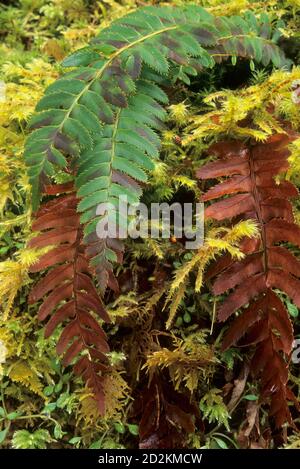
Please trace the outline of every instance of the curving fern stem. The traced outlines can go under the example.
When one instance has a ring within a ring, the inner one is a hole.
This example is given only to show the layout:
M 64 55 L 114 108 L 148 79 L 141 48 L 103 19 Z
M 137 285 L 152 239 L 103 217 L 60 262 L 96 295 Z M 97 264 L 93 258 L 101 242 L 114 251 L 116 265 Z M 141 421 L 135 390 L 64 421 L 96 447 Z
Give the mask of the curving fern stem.
M 220 142 L 210 147 L 210 152 L 218 157 L 217 161 L 207 164 L 198 171 L 198 177 L 204 179 L 227 178 L 211 188 L 202 197 L 203 202 L 220 199 L 206 208 L 205 216 L 219 221 L 230 220 L 239 217 L 243 219 L 254 218 L 259 228 L 260 238 L 248 240 L 241 246 L 246 257 L 241 261 L 235 261 L 228 255 L 222 257 L 208 270 L 207 279 L 215 278 L 212 287 L 214 295 L 220 295 L 230 291 L 219 307 L 217 313 L 218 320 L 224 322 L 234 315 L 223 341 L 223 351 L 236 344 L 249 345 L 255 345 L 251 363 L 251 371 L 255 377 L 260 377 L 263 398 L 270 400 L 270 416 L 274 418 L 276 427 L 280 427 L 286 422 L 293 423 L 288 405 L 289 400 L 296 400 L 288 386 L 288 365 L 293 343 L 293 328 L 286 307 L 274 289 L 284 292 L 300 307 L 300 262 L 289 250 L 287 246 L 277 243 L 290 243 L 300 247 L 300 227 L 295 224 L 290 199 L 298 196 L 298 191 L 294 185 L 288 181 L 276 182 L 274 177 L 287 170 L 289 165 L 287 159 L 289 155 L 288 144 L 294 137 L 288 134 L 275 134 L 263 143 L 228 141 Z M 239 311 L 239 315 L 234 314 Z
M 117 212 L 120 195 L 126 194 L 130 203 L 138 202 L 142 192 L 139 182 L 147 182 L 147 172 L 153 168 L 153 160 L 159 157 L 160 140 L 158 133 L 166 117 L 164 106 L 169 101 L 161 86 L 173 86 L 175 75 L 187 81 L 189 75 L 193 76 L 229 57 L 246 57 L 267 64 L 272 63 L 277 67 L 288 64 L 276 42 L 281 35 L 264 14 L 259 19 L 249 12 L 243 17 L 217 18 L 198 6 L 189 6 L 182 8 L 143 8 L 116 21 L 96 37 L 90 45 L 76 52 L 61 64 L 72 69 L 48 87 L 30 123 L 31 133 L 25 146 L 25 157 L 32 189 L 33 209 L 37 210 L 43 193 L 60 196 L 45 203 L 37 214 L 33 229 L 42 232 L 31 242 L 32 246 L 54 244 L 58 246 L 43 257 L 35 267 L 35 271 L 51 269 L 34 288 L 30 298 L 31 302 L 39 301 L 47 294 L 39 313 L 40 320 L 50 316 L 45 334 L 51 334 L 58 324 L 67 322 L 58 344 L 58 353 L 65 353 L 65 363 L 70 363 L 77 357 L 75 368 L 85 378 L 94 392 L 102 412 L 104 408 L 101 386 L 101 375 L 105 369 L 105 354 L 107 347 L 105 336 L 90 311 L 99 314 L 102 319 L 108 320 L 105 310 L 92 282 L 92 277 L 96 276 L 102 294 L 108 286 L 117 291 L 117 282 L 113 274 L 113 263 L 122 261 L 123 246 L 118 239 L 99 239 L 96 234 L 97 223 L 101 220 L 107 223 L 117 214 L 117 229 L 128 222 Z M 68 187 L 48 187 L 58 170 L 74 175 L 76 194 Z M 109 204 L 116 208 L 100 216 L 96 214 L 99 204 Z

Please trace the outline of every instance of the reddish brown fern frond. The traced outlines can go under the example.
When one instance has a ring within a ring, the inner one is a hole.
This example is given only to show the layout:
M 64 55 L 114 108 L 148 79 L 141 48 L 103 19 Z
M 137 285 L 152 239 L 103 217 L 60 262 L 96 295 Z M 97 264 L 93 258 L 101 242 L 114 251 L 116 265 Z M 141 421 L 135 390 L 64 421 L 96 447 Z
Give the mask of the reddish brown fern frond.
M 74 370 L 75 374 L 82 376 L 93 393 L 98 405 L 100 413 L 104 414 L 104 395 L 102 385 L 102 374 L 108 370 L 109 366 L 106 354 L 109 350 L 105 334 L 96 319 L 97 314 L 104 322 L 109 322 L 109 318 L 92 280 L 93 272 L 89 264 L 89 258 L 85 251 L 82 229 L 76 209 L 78 201 L 71 184 L 51 186 L 45 190 L 48 195 L 60 195 L 43 204 L 37 214 L 33 226 L 33 230 L 41 232 L 30 241 L 30 247 L 39 247 L 55 245 L 55 247 L 42 256 L 37 264 L 32 266 L 31 272 L 39 272 L 49 269 L 45 276 L 35 285 L 30 294 L 29 302 L 33 303 L 42 300 L 38 315 L 39 320 L 48 320 L 44 334 L 48 338 L 59 325 L 64 326 L 57 345 L 57 354 L 63 354 L 63 363 L 66 367 L 75 361 Z
M 277 183 L 274 177 L 287 169 L 289 152 L 287 146 L 293 137 L 285 134 L 278 134 L 271 137 L 264 143 L 248 144 L 226 141 L 213 145 L 209 150 L 220 159 L 203 167 L 197 172 L 200 179 L 212 179 L 222 177 L 226 179 L 208 190 L 201 200 L 206 201 L 222 198 L 206 208 L 206 217 L 219 220 L 239 218 L 256 220 L 260 230 L 260 239 L 244 241 L 241 247 L 246 257 L 241 261 L 233 261 L 228 255 L 221 258 L 210 268 L 209 276 L 215 279 L 213 285 L 213 294 L 220 295 L 230 291 L 218 310 L 218 321 L 224 321 L 241 309 L 240 313 L 231 323 L 223 342 L 223 350 L 236 344 L 243 336 L 246 344 L 256 345 L 256 350 L 251 362 L 251 369 L 254 376 L 261 376 L 262 396 L 270 398 L 271 406 L 270 415 L 274 417 L 276 426 L 280 427 L 285 421 L 292 422 L 287 400 L 293 396 L 287 386 L 288 376 L 288 359 L 292 349 L 293 339 L 293 329 L 286 307 L 273 289 L 277 289 L 287 294 L 296 305 L 300 307 L 300 263 L 288 249 L 286 242 L 300 247 L 300 228 L 294 222 L 292 207 L 289 199 L 298 195 L 297 189 L 288 181 Z M 286 243 L 282 247 L 277 243 Z

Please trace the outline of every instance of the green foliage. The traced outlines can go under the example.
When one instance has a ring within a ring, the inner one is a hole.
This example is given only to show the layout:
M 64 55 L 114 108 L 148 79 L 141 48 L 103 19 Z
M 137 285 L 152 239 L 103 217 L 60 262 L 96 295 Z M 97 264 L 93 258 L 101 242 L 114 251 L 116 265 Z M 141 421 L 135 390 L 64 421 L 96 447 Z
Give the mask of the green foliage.
M 158 415 L 154 407 L 148 415 L 140 415 L 140 398 L 144 396 L 152 403 L 148 388 L 148 378 L 171 385 L 167 393 L 160 395 L 167 406 L 160 409 L 159 417 L 186 423 L 188 429 L 179 436 L 179 444 L 191 447 L 221 448 L 282 445 L 278 438 L 263 441 L 263 435 L 271 435 L 270 422 L 260 404 L 258 383 L 247 376 L 244 381 L 238 377 L 243 363 L 251 357 L 251 351 L 236 347 L 222 353 L 220 343 L 227 328 L 215 322 L 217 302 L 202 277 L 210 262 L 222 252 L 230 252 L 239 259 L 239 227 L 206 225 L 206 243 L 199 251 L 187 252 L 183 240 L 128 240 L 123 264 L 114 269 L 120 285 L 120 297 L 109 289 L 104 296 L 113 323 L 104 327 L 112 350 L 108 355 L 111 370 L 104 382 L 107 406 L 105 416 L 100 417 L 91 392 L 72 371 L 58 363 L 55 347 L 61 328 L 50 338 L 45 339 L 36 319 L 37 305 L 28 306 L 28 291 L 40 278 L 40 273 L 30 274 L 29 269 L 42 253 L 25 247 L 31 236 L 31 182 L 37 206 L 40 191 L 50 181 L 60 184 L 74 179 L 80 202 L 80 212 L 88 246 L 97 220 L 94 207 L 100 202 L 115 204 L 120 194 L 126 194 L 131 201 L 197 201 L 204 188 L 195 180 L 195 170 L 211 159 L 205 150 L 211 142 L 223 137 L 262 139 L 278 130 L 278 123 L 265 109 L 275 105 L 276 118 L 290 120 L 295 130 L 299 130 L 299 108 L 291 99 L 291 84 L 300 77 L 298 68 L 271 73 L 274 66 L 288 65 L 276 43 L 282 33 L 280 43 L 297 66 L 299 20 L 295 1 L 268 2 L 203 0 L 142 3 L 161 5 L 141 10 L 137 1 L 23 0 L 0 8 L 0 68 L 6 91 L 0 112 L 0 210 L 2 218 L 0 225 L 0 295 L 2 305 L 0 327 L 0 448 L 136 448 L 149 416 Z M 99 291 L 105 291 L 106 273 L 115 265 L 116 253 L 109 245 L 99 250 L 98 245 L 93 265 L 105 267 L 98 273 Z M 299 139 L 292 146 L 289 171 L 282 176 L 299 186 Z M 300 333 L 298 310 L 283 296 L 293 322 L 296 336 Z M 290 364 L 290 374 L 294 393 L 299 397 L 299 380 L 296 367 Z M 24 141 L 30 130 L 27 126 L 29 119 L 33 128 L 27 144 L 26 164 L 29 168 L 30 182 L 25 174 Z M 299 437 L 289 426 L 287 447 L 299 447 Z M 168 397 L 179 398 L 182 405 L 168 414 Z M 255 119 L 255 129 L 241 123 L 249 115 Z M 247 233 L 256 236 L 255 226 L 246 224 Z M 195 405 L 191 415 L 184 397 Z M 299 203 L 295 200 L 294 211 L 299 220 Z M 237 394 L 236 407 L 231 405 Z
M 16 449 L 46 449 L 47 443 L 51 442 L 51 438 L 49 433 L 47 430 L 39 429 L 31 433 L 26 430 L 19 430 L 14 433 L 12 440 L 12 447 Z
M 114 193 L 111 187 L 114 169 L 126 173 L 124 165 L 128 158 L 119 144 L 129 145 L 128 151 L 134 147 L 142 152 L 137 163 L 147 168 L 147 158 L 158 157 L 159 140 L 151 129 L 156 128 L 155 119 L 164 120 L 165 115 L 156 100 L 166 101 L 164 94 L 147 81 L 161 82 L 162 78 L 156 75 L 168 75 L 170 65 L 190 67 L 192 75 L 196 73 L 194 58 L 199 57 L 198 68 L 214 66 L 213 58 L 235 55 L 250 56 L 266 65 L 271 61 L 277 66 L 283 65 L 284 60 L 280 50 L 272 41 L 272 29 L 270 25 L 267 36 L 259 34 L 267 19 L 262 17 L 259 21 L 250 14 L 243 19 L 238 17 L 229 19 L 215 18 L 199 7 L 187 7 L 181 10 L 148 8 L 123 18 L 99 34 L 89 47 L 79 50 L 63 61 L 63 67 L 77 67 L 48 88 L 44 97 L 38 104 L 36 110 L 40 112 L 31 121 L 30 126 L 34 131 L 27 140 L 25 155 L 30 181 L 33 186 L 33 204 L 37 207 L 41 179 L 54 176 L 54 167 L 66 168 L 66 161 L 62 149 L 79 162 L 77 188 L 94 179 L 93 174 L 85 172 L 87 159 L 90 169 L 94 167 L 95 175 L 101 174 L 104 178 L 99 193 L 94 189 L 81 203 L 80 211 L 90 210 L 83 220 L 95 217 L 94 208 L 97 203 L 110 202 Z M 144 181 L 146 176 L 131 162 L 131 177 Z M 93 163 L 99 152 L 100 171 Z M 147 115 L 147 122 L 140 121 L 139 112 Z M 134 84 L 135 79 L 142 79 L 142 88 Z M 98 143 L 102 125 L 104 138 Z M 98 107 L 104 108 L 101 114 L 97 114 Z M 220 51 L 210 55 L 209 50 Z M 267 52 L 262 57 L 263 46 Z M 152 71 L 147 70 L 142 64 L 148 66 Z
M 227 430 L 229 430 L 229 421 L 230 416 L 228 412 L 227 408 L 220 394 L 222 391 L 219 389 L 211 389 L 208 393 L 204 395 L 200 401 L 199 405 L 200 409 L 203 413 L 203 417 L 209 421 L 210 424 L 216 422 L 224 425 Z
M 33 132 L 27 138 L 24 155 L 32 188 L 33 211 L 37 209 L 45 182 L 54 177 L 57 171 L 69 172 L 76 163 L 75 184 L 80 201 L 78 207 L 84 227 L 85 243 L 90 245 L 99 222 L 114 224 L 116 233 L 128 226 L 118 210 L 120 194 L 125 195 L 130 204 L 137 204 L 142 191 L 136 181 L 146 183 L 148 170 L 153 169 L 152 160 L 159 157 L 160 140 L 157 134 L 167 114 L 159 102 L 166 103 L 169 99 L 157 85 L 174 81 L 174 68 L 180 68 L 182 81 L 187 82 L 186 72 L 193 76 L 204 68 L 208 68 L 230 56 L 239 56 L 252 58 L 266 65 L 270 62 L 277 66 L 283 66 L 287 61 L 276 43 L 278 30 L 273 28 L 264 14 L 258 20 L 251 12 L 244 17 L 216 18 L 199 6 L 187 6 L 183 9 L 146 7 L 116 21 L 109 27 L 100 32 L 89 46 L 77 51 L 63 61 L 62 66 L 74 68 L 48 87 L 44 96 L 37 105 L 35 114 L 28 125 Z M 91 248 L 98 253 L 91 262 L 96 267 L 102 292 L 109 281 L 109 273 L 112 269 L 112 261 L 118 261 L 118 253 L 105 241 Z M 103 208 L 102 213 L 96 213 L 100 203 Z

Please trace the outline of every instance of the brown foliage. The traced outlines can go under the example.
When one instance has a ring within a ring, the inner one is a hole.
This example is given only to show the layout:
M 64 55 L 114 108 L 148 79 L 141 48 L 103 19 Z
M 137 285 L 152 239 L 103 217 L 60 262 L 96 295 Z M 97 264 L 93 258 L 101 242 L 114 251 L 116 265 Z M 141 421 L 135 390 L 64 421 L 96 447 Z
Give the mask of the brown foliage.
M 286 181 L 277 183 L 274 177 L 287 170 L 289 152 L 287 146 L 294 136 L 288 134 L 279 134 L 271 136 L 265 143 L 220 142 L 211 147 L 210 151 L 218 157 L 217 161 L 207 164 L 198 171 L 198 177 L 204 179 L 227 178 L 210 189 L 202 196 L 203 201 L 219 199 L 206 208 L 206 217 L 218 220 L 253 219 L 258 223 L 261 239 L 245 240 L 241 247 L 246 257 L 240 261 L 234 261 L 227 255 L 218 260 L 210 269 L 208 277 L 215 278 L 213 285 L 213 294 L 218 295 L 229 293 L 218 309 L 218 321 L 225 321 L 241 309 L 240 314 L 233 319 L 223 341 L 223 350 L 237 344 L 244 336 L 245 343 L 257 346 L 251 362 L 251 371 L 254 376 L 260 376 L 263 397 L 270 398 L 270 415 L 274 417 L 277 428 L 285 422 L 292 422 L 287 400 L 293 397 L 287 385 L 288 377 L 288 361 L 293 342 L 293 329 L 286 307 L 274 289 L 278 289 L 288 295 L 296 305 L 300 308 L 300 263 L 289 250 L 287 243 L 291 243 L 300 247 L 300 228 L 294 222 L 292 207 L 289 199 L 298 195 L 298 191 L 291 183 Z
M 63 325 L 63 329 L 57 344 L 57 352 L 63 355 L 63 363 L 66 367 L 75 361 L 74 372 L 82 376 L 93 393 L 98 405 L 99 411 L 104 413 L 104 396 L 102 382 L 102 376 L 109 367 L 106 355 L 109 350 L 105 334 L 97 320 L 97 315 L 102 321 L 109 322 L 109 318 L 94 284 L 92 279 L 93 273 L 83 241 L 82 227 L 76 209 L 78 201 L 71 185 L 67 184 L 46 187 L 47 195 L 59 195 L 53 199 L 43 204 L 36 215 L 32 230 L 41 232 L 31 240 L 30 247 L 38 247 L 54 245 L 55 247 L 42 256 L 38 262 L 31 267 L 31 272 L 39 272 L 49 269 L 42 279 L 34 286 L 30 293 L 29 302 L 33 303 L 42 300 L 39 310 L 38 316 L 41 321 L 48 319 L 44 336 L 49 337 L 57 327 Z
M 184 448 L 187 434 L 195 432 L 195 421 L 199 419 L 199 412 L 195 404 L 191 403 L 189 397 L 177 392 L 165 379 L 162 375 L 156 374 L 151 381 L 150 385 L 142 391 L 140 398 L 135 404 L 141 415 L 139 427 L 140 445 L 140 449 L 161 448 Z

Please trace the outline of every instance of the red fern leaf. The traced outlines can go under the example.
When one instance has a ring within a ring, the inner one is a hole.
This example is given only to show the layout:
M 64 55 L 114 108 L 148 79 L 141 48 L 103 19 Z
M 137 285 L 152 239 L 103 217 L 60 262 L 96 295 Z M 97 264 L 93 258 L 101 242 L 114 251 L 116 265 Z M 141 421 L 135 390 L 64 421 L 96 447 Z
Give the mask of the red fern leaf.
M 278 289 L 287 294 L 296 305 L 300 307 L 300 263 L 285 247 L 277 246 L 276 243 L 287 242 L 300 246 L 300 228 L 294 222 L 292 207 L 289 199 L 298 195 L 297 189 L 289 182 L 276 183 L 274 177 L 287 169 L 289 152 L 287 146 L 293 137 L 288 134 L 278 134 L 271 137 L 264 143 L 250 144 L 226 141 L 213 145 L 210 149 L 219 159 L 202 167 L 197 174 L 201 179 L 227 178 L 209 189 L 202 197 L 202 202 L 223 198 L 206 208 L 206 217 L 217 220 L 254 218 L 260 229 L 260 239 L 244 241 L 240 247 L 246 256 L 242 261 L 235 261 L 228 255 L 222 257 L 208 270 L 208 278 L 214 278 L 213 291 L 215 295 L 230 292 L 218 309 L 218 321 L 224 321 L 241 309 L 240 313 L 231 323 L 223 342 L 223 350 L 238 343 L 243 337 L 246 344 L 257 345 L 251 367 L 253 375 L 260 376 L 263 396 L 270 398 L 270 415 L 274 417 L 277 428 L 287 421 L 292 422 L 287 403 L 292 394 L 287 386 L 288 376 L 288 359 L 292 349 L 293 337 L 293 328 L 286 308 L 273 289 Z
M 100 413 L 104 413 L 105 408 L 102 376 L 109 368 L 108 361 L 105 354 L 109 351 L 106 336 L 94 315 L 109 323 L 109 318 L 92 280 L 93 271 L 89 264 L 89 258 L 84 247 L 82 229 L 76 209 L 77 205 L 77 199 L 70 184 L 46 187 L 46 193 L 50 195 L 60 195 L 42 205 L 33 224 L 33 230 L 41 232 L 29 242 L 30 247 L 37 247 L 55 245 L 55 248 L 43 255 L 38 262 L 31 268 L 31 272 L 40 272 L 46 269 L 51 268 L 39 282 L 32 289 L 29 298 L 29 304 L 42 300 L 38 315 L 40 320 L 48 320 L 45 331 L 45 336 L 49 337 L 60 324 L 64 327 L 57 344 L 57 353 L 63 355 L 63 365 L 68 366 L 75 360 L 74 372 L 82 376 L 92 391 L 97 402 Z

